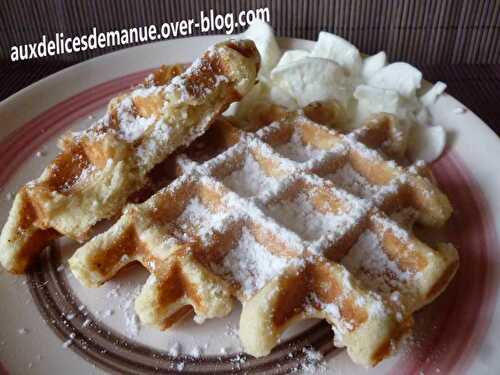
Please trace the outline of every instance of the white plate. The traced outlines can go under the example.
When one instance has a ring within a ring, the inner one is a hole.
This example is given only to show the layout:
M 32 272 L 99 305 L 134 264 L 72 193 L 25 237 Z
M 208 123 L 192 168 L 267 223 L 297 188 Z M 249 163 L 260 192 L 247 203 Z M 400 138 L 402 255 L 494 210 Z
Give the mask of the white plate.
M 333 350 L 328 327 L 314 322 L 300 325 L 287 334 L 295 346 L 284 345 L 269 357 L 259 361 L 237 359 L 239 345 L 234 329 L 238 324 L 239 310 L 226 319 L 208 321 L 202 325 L 186 321 L 166 333 L 143 327 L 136 330 L 132 308 L 134 291 L 143 283 L 145 273 L 137 268 L 123 273 L 100 289 L 81 288 L 64 266 L 57 271 L 60 251 L 64 262 L 70 253 L 71 243 L 62 241 L 57 251 L 45 252 L 42 264 L 51 271 L 16 277 L 0 271 L 0 361 L 9 373 L 53 374 L 60 373 L 84 374 L 112 371 L 123 373 L 159 369 L 177 371 L 184 362 L 184 369 L 196 371 L 233 368 L 265 370 L 276 373 L 297 365 L 296 359 L 287 357 L 290 351 L 301 350 L 302 341 L 314 343 L 326 356 L 326 367 L 323 371 L 329 373 L 432 373 L 443 372 L 484 374 L 500 372 L 500 358 L 495 355 L 500 326 L 500 314 L 498 294 L 499 272 L 498 239 L 500 235 L 500 171 L 497 164 L 500 159 L 500 140 L 470 109 L 459 115 L 454 109 L 464 106 L 449 95 L 443 95 L 431 109 L 436 122 L 449 130 L 449 145 L 445 156 L 435 163 L 434 170 L 443 188 L 451 198 L 457 213 L 449 225 L 450 236 L 461 252 L 461 269 L 444 295 L 417 315 L 414 337 L 397 356 L 368 371 L 353 365 L 343 350 Z M 87 61 L 59 72 L 28 87 L 0 103 L 0 159 L 1 213 L 3 222 L 11 205 L 10 196 L 25 182 L 36 177 L 56 152 L 55 141 L 64 130 L 85 128 L 103 112 L 108 99 L 137 82 L 158 65 L 191 61 L 207 47 L 223 38 L 219 35 L 169 41 L 130 48 Z M 312 42 L 294 39 L 280 39 L 282 48 L 311 48 Z M 172 357 L 167 352 L 177 342 L 181 343 L 180 354 Z M 78 301 L 72 304 L 60 287 L 65 287 Z M 217 359 L 222 347 L 229 351 L 220 364 Z M 188 356 L 198 346 L 202 353 L 199 359 Z M 67 341 L 71 332 L 77 333 L 73 341 Z M 54 316 L 60 309 L 66 317 Z M 87 327 L 83 322 L 89 318 L 91 322 Z M 83 310 L 77 310 L 82 302 Z

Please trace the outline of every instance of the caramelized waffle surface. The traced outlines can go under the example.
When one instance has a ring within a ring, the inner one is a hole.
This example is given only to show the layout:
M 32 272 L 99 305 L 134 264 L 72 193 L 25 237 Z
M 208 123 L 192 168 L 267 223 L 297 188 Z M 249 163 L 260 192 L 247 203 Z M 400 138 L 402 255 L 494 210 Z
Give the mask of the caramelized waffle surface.
M 429 227 L 438 227 L 446 222 L 452 211 L 449 201 L 432 182 L 425 167 L 420 165 L 407 168 L 387 158 L 382 150 L 398 150 L 398 140 L 391 131 L 391 118 L 381 114 L 369 119 L 363 127 L 347 135 L 331 130 L 308 119 L 300 111 L 283 115 L 280 120 L 251 133 L 240 131 L 221 118 L 182 155 L 169 160 L 179 171 L 179 177 L 141 204 L 128 205 L 119 219 L 110 229 L 94 238 L 78 250 L 69 261 L 73 273 L 85 286 L 96 287 L 107 281 L 130 262 L 138 261 L 151 273 L 135 303 L 136 310 L 142 322 L 165 329 L 194 311 L 196 321 L 224 316 L 230 313 L 235 298 L 241 302 L 240 337 L 245 351 L 255 356 L 268 355 L 288 326 L 301 319 L 324 318 L 332 325 L 338 345 L 345 346 L 353 361 L 371 367 L 395 350 L 400 338 L 411 328 L 413 312 L 430 302 L 445 289 L 458 267 L 458 255 L 452 244 L 440 243 L 433 249 L 417 238 L 410 229 L 413 221 Z
M 65 135 L 59 142 L 60 153 L 43 172 L 39 178 L 23 186 L 17 194 L 0 239 L 0 263 L 11 272 L 22 273 L 51 239 L 64 235 L 79 241 L 86 239 L 94 225 L 101 220 L 119 214 L 128 200 L 149 184 L 149 175 L 156 165 L 162 162 L 179 147 L 187 145 L 206 131 L 215 118 L 233 102 L 245 95 L 254 84 L 260 61 L 259 55 L 252 40 L 222 42 L 210 48 L 184 72 L 182 66 L 165 67 L 157 71 L 142 85 L 129 92 L 111 100 L 105 116 L 84 132 Z

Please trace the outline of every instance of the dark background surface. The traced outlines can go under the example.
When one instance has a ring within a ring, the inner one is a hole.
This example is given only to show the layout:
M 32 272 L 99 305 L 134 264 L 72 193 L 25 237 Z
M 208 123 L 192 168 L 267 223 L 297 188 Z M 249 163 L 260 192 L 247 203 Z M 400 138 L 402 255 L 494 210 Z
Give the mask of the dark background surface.
M 328 30 L 347 38 L 365 53 L 373 53 L 385 49 L 391 61 L 402 60 L 410 62 L 422 70 L 426 79 L 432 81 L 441 80 L 448 84 L 448 93 L 454 96 L 479 115 L 495 131 L 500 135 L 500 0 L 419 0 L 237 0 L 89 0 L 85 1 L 69 0 L 0 0 L 0 101 L 30 84 L 61 69 L 89 58 L 115 50 L 116 47 L 14 63 L 10 62 L 10 46 L 38 42 L 45 33 L 48 39 L 54 38 L 56 32 L 63 32 L 67 37 L 89 33 L 95 26 L 99 32 L 147 25 L 198 17 L 200 10 L 207 11 L 211 9 L 221 14 L 262 7 L 270 7 L 271 21 L 278 35 L 316 40 L 319 30 Z

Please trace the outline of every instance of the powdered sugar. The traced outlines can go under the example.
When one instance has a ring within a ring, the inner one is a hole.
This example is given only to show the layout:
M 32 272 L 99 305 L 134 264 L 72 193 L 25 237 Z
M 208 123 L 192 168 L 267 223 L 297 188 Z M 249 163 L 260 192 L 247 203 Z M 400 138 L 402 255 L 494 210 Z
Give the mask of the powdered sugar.
M 69 339 L 67 340 L 62 344 L 61 345 L 62 348 L 65 349 L 69 348 L 73 342 L 73 340 Z
M 349 134 L 343 138 L 348 146 L 354 150 L 358 153 L 364 158 L 368 160 L 375 161 L 383 161 L 382 156 L 376 151 L 359 142 L 357 137 L 363 132 L 356 132 L 356 131 Z
M 185 72 L 180 75 L 176 76 L 171 80 L 170 84 L 163 89 L 163 93 L 168 96 L 176 96 L 179 100 L 187 102 L 205 96 L 209 95 L 222 84 L 230 81 L 226 76 L 215 73 L 208 62 L 208 60 L 214 56 L 216 52 L 216 46 L 211 51 L 209 50 L 203 55 L 192 63 L 192 64 Z M 187 80 L 188 77 L 203 71 L 209 78 L 202 81 L 196 86 L 192 85 Z
M 363 282 L 378 291 L 385 293 L 391 293 L 395 288 L 403 289 L 404 285 L 412 276 L 409 272 L 403 271 L 398 267 L 398 265 L 387 256 L 378 237 L 374 232 L 367 230 L 361 235 L 356 243 L 342 260 L 342 263 Z
M 119 134 L 121 138 L 128 142 L 133 142 L 142 137 L 147 128 L 153 124 L 155 120 L 153 116 L 146 118 L 137 115 L 134 111 L 134 105 L 132 99 L 129 97 L 125 97 L 120 103 L 117 108 L 117 114 L 119 130 Z
M 140 162 L 144 165 L 153 165 L 161 161 L 163 157 L 158 161 L 159 155 L 168 154 L 174 150 L 169 148 L 176 148 L 174 147 L 178 145 L 170 145 L 170 147 L 166 147 L 167 144 L 171 143 L 173 129 L 171 125 L 166 123 L 162 118 L 159 121 L 155 122 L 151 129 L 148 139 L 141 143 L 137 149 L 136 152 Z
M 308 306 L 311 306 L 311 304 L 321 311 L 327 314 L 329 318 L 333 320 L 334 326 L 334 330 L 336 334 L 336 343 L 342 343 L 343 336 L 351 330 L 353 326 L 351 322 L 350 322 L 344 318 L 341 312 L 341 307 L 338 302 L 340 301 L 334 301 L 327 303 L 322 302 L 314 292 L 308 296 L 310 303 Z M 350 286 L 350 282 L 342 284 L 345 286 Z M 344 294 L 349 291 L 343 290 Z
M 139 117 L 134 121 L 132 123 L 128 123 L 124 121 L 120 121 L 120 128 L 122 137 L 128 142 L 133 142 L 137 140 L 142 137 L 145 132 L 155 121 L 155 117 L 152 117 L 147 118 Z
M 256 240 L 255 238 L 247 228 L 243 228 L 241 236 L 235 248 L 230 251 L 225 257 L 219 270 L 231 274 L 232 278 L 240 284 L 243 295 L 247 297 L 251 296 L 266 285 L 268 281 L 282 273 L 287 267 L 293 263 L 297 264 L 299 260 L 292 258 L 288 258 L 277 256 L 272 253 Z
M 252 155 L 246 155 L 242 168 L 234 171 L 229 175 L 225 177 L 223 181 L 225 185 L 239 194 L 246 197 L 258 195 L 259 193 L 264 192 L 275 187 L 277 183 L 276 179 L 267 175 L 262 169 L 259 163 L 254 158 Z
M 202 354 L 202 349 L 198 346 L 194 346 L 190 353 L 190 355 L 194 358 L 199 358 Z
M 84 184 L 85 184 L 96 171 L 98 169 L 92 164 L 91 164 L 82 169 L 79 175 L 78 175 L 72 179 L 68 179 L 61 188 L 60 188 L 62 192 L 66 192 L 72 189 L 75 185 Z
M 185 366 L 184 362 L 179 362 L 175 364 L 175 366 L 176 370 L 180 372 L 183 371 L 183 370 Z
M 134 309 L 134 301 L 137 296 L 140 292 L 140 286 L 138 286 L 133 289 L 121 295 L 115 295 L 119 298 L 118 305 L 119 309 L 116 311 L 121 311 L 125 320 L 126 330 L 126 334 L 130 337 L 135 337 L 138 335 L 141 328 L 141 324 L 137 315 Z
M 327 369 L 327 365 L 321 352 L 318 351 L 313 348 L 305 347 L 302 350 L 304 357 L 302 362 L 300 365 L 300 370 L 305 373 L 310 374 L 326 373 Z
M 406 244 L 407 250 L 414 250 L 414 246 L 410 238 L 409 233 L 405 230 L 399 226 L 393 221 L 379 215 L 373 217 L 374 222 L 381 226 L 384 231 L 388 231 L 402 242 Z
M 161 89 L 157 86 L 151 85 L 153 86 L 147 87 L 139 87 L 134 90 L 131 95 L 133 98 L 138 97 L 146 97 L 159 94 L 160 90 Z M 150 81 L 148 76 L 146 79 L 147 80 L 153 83 L 154 83 L 153 78 Z
M 177 357 L 181 351 L 181 346 L 179 342 L 174 342 L 174 343 L 170 348 L 168 351 L 168 353 L 170 356 Z
M 188 201 L 182 213 L 176 220 L 182 232 L 196 234 L 206 243 L 211 239 L 215 231 L 222 232 L 225 228 L 230 217 L 229 214 L 219 209 L 212 211 L 199 200 L 198 196 Z M 194 228 L 194 233 L 192 232 Z
M 189 200 L 182 213 L 177 220 L 180 224 L 181 229 L 185 231 L 189 229 L 192 226 L 197 227 L 201 227 L 206 219 L 210 218 L 212 212 L 204 205 L 203 205 L 198 197 L 194 197 L 196 198 Z
M 336 227 L 344 225 L 349 216 L 347 213 L 338 215 L 331 212 L 322 213 L 311 202 L 312 197 L 305 192 L 300 192 L 291 200 L 284 200 L 271 205 L 268 209 L 269 214 L 278 221 L 295 232 L 308 241 L 316 240 L 326 233 L 334 231 Z
M 279 145 L 275 148 L 277 152 L 289 159 L 299 162 L 303 162 L 323 156 L 325 153 L 325 151 L 308 144 L 304 144 L 302 139 L 300 130 L 297 128 L 293 133 L 288 142 Z
M 325 176 L 325 178 L 333 182 L 337 186 L 350 192 L 355 195 L 363 198 L 367 198 L 375 195 L 381 190 L 381 186 L 372 184 L 354 169 L 351 164 L 347 163 L 345 165 L 333 173 Z

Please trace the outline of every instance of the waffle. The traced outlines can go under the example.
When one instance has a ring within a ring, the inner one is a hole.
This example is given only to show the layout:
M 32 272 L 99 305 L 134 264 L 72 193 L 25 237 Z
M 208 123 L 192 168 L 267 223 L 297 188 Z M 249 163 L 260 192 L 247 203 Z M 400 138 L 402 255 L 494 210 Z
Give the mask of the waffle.
M 59 144 L 61 152 L 43 172 L 39 178 L 23 186 L 17 194 L 0 239 L 0 261 L 7 270 L 21 274 L 50 240 L 60 235 L 64 235 L 81 242 L 87 239 L 91 230 L 97 222 L 120 213 L 129 197 L 148 184 L 148 173 L 176 149 L 191 142 L 206 131 L 217 115 L 225 110 L 231 102 L 238 100 L 249 91 L 254 84 L 260 61 L 259 55 L 252 41 L 243 40 L 222 42 L 210 48 L 182 74 L 177 76 L 183 68 L 176 66 L 160 70 L 143 85 L 128 93 L 111 99 L 105 116 L 84 132 L 69 134 L 62 138 Z
M 145 202 L 127 206 L 123 214 L 110 229 L 94 238 L 74 253 L 69 262 L 74 275 L 86 286 L 97 287 L 108 280 L 129 263 L 138 261 L 149 271 L 150 275 L 135 302 L 136 311 L 142 322 L 166 329 L 193 311 L 197 322 L 230 314 L 234 299 L 241 301 L 240 336 L 245 352 L 258 357 L 269 353 L 288 326 L 302 319 L 315 318 L 326 319 L 333 327 L 337 345 L 345 346 L 354 362 L 372 367 L 392 352 L 411 326 L 413 312 L 430 302 L 445 289 L 458 267 L 458 255 L 451 244 L 440 243 L 433 249 L 418 239 L 409 229 L 414 221 L 426 226 L 436 227 L 445 223 L 453 211 L 446 197 L 426 176 L 427 170 L 422 164 L 406 168 L 386 158 L 380 148 L 397 149 L 398 140 L 391 130 L 391 118 L 384 114 L 372 117 L 362 128 L 345 135 L 313 122 L 299 111 L 285 114 L 280 120 L 251 133 L 238 130 L 222 118 L 201 138 L 175 160 L 180 176 Z

